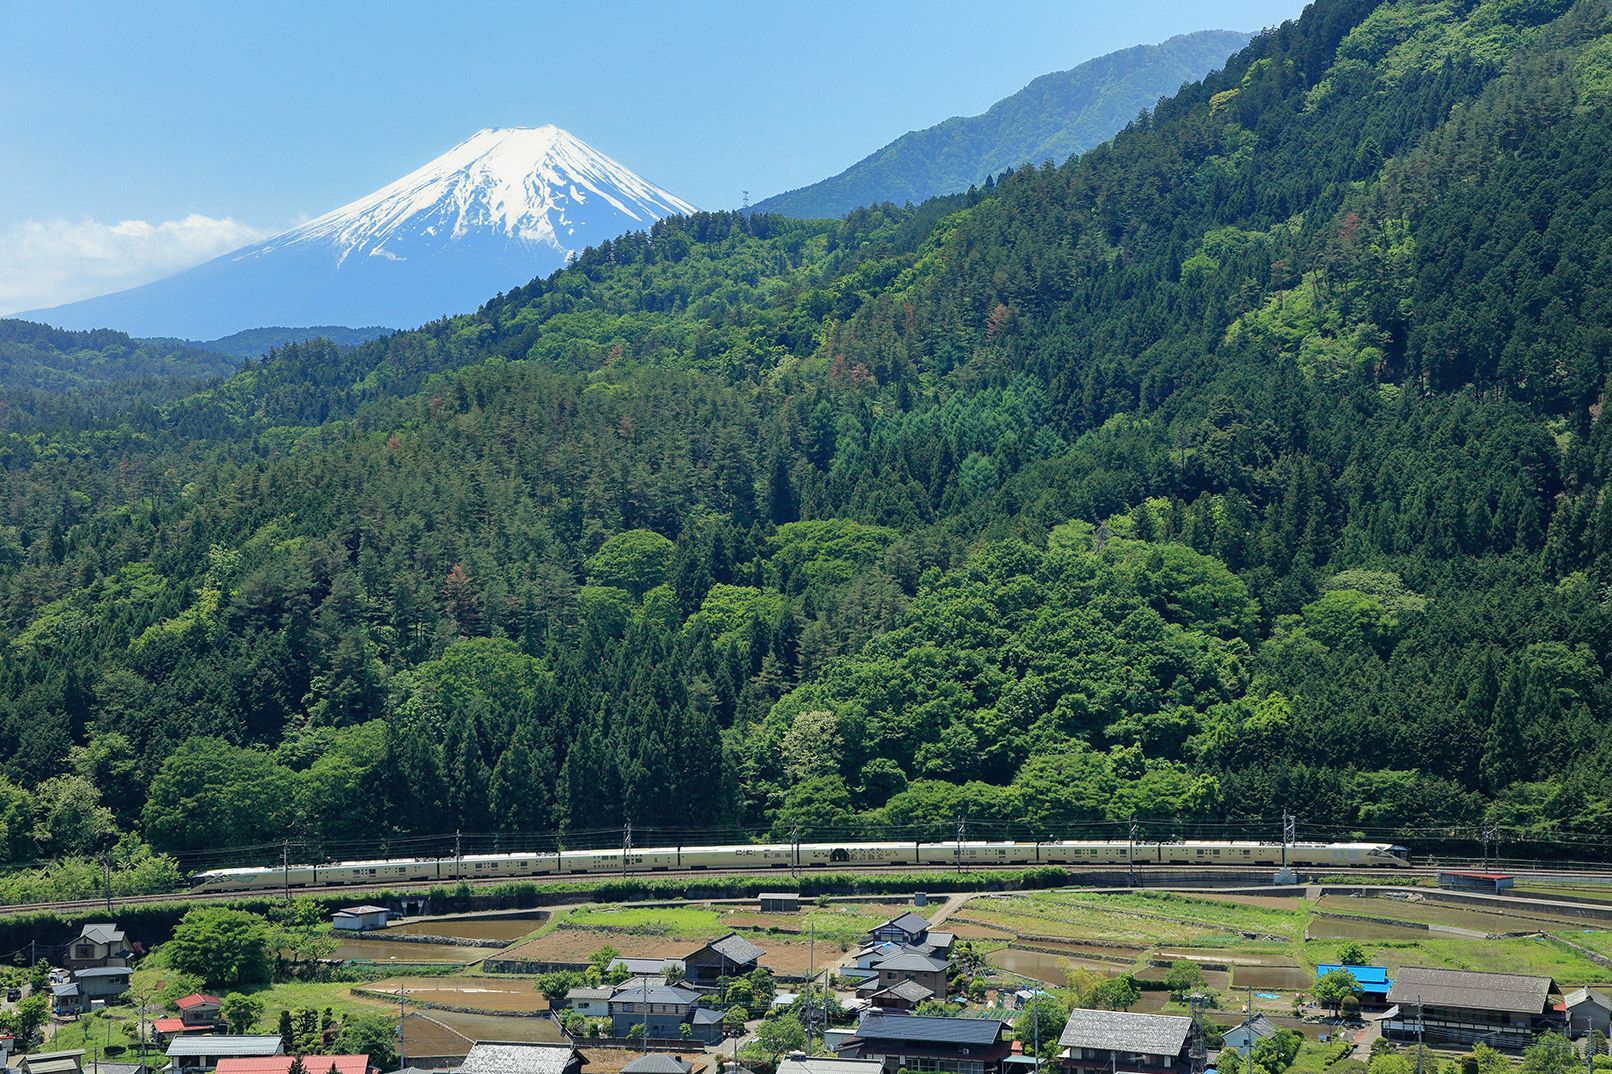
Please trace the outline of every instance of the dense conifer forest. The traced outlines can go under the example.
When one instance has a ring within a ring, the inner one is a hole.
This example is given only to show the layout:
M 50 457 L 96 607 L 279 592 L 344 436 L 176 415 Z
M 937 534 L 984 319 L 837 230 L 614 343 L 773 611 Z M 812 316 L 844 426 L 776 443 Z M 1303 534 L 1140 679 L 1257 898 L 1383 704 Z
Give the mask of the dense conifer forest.
M 726 830 L 950 836 L 963 816 L 976 834 L 1109 832 L 1136 816 L 1156 835 L 1214 829 L 1271 835 L 1284 808 L 1311 834 L 1390 834 L 1418 846 L 1499 824 L 1506 839 L 1577 855 L 1612 832 L 1612 495 L 1612 153 L 1612 16 L 1606 0 L 1321 0 L 1094 151 L 914 208 L 868 207 L 833 222 L 719 213 L 663 221 L 462 316 L 363 344 L 293 343 L 226 379 L 173 397 L 10 406 L 0 435 L 0 859 L 13 865 L 113 853 L 133 885 L 167 874 L 148 847 L 188 865 L 275 857 L 287 831 L 306 857 L 422 847 L 456 828 L 491 845 L 611 842 L 629 820 L 645 841 Z

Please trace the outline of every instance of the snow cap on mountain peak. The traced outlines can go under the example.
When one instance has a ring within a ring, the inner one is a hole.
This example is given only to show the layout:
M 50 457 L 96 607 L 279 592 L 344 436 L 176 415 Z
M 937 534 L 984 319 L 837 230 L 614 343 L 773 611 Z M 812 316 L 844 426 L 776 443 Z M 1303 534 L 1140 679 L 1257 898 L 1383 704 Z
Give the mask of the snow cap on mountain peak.
M 551 125 L 482 129 L 419 169 L 369 194 L 241 253 L 244 257 L 259 256 L 287 246 L 315 243 L 335 245 L 341 262 L 357 254 L 397 260 L 472 234 L 501 234 L 508 239 L 568 252 L 629 227 L 644 227 L 665 216 L 695 212 L 692 205 L 656 186 L 559 127 Z

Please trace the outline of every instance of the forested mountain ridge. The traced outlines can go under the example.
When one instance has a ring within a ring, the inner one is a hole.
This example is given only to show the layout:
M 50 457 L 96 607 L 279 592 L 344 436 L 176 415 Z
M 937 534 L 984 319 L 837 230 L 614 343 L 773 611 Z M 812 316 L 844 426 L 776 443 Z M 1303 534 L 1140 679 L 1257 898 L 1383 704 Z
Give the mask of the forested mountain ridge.
M 758 201 L 754 210 L 798 217 L 837 217 L 859 206 L 882 202 L 917 203 L 938 195 L 958 193 L 1015 167 L 1062 161 L 1109 138 L 1163 97 L 1220 66 L 1254 35 L 1229 30 L 1206 30 L 1176 36 L 1158 44 L 1135 46 L 1089 60 L 1069 70 L 1041 76 L 978 116 L 951 118 L 925 129 L 905 134 L 833 177 Z
M 231 373 L 238 363 L 183 340 L 138 340 L 109 329 L 79 332 L 59 330 L 43 324 L 13 319 L 0 319 L 0 387 L 56 391 L 162 376 L 201 378 Z
M 347 350 L 296 344 L 218 386 L 105 429 L 5 435 L 0 546 L 1 744 L 26 788 L 0 785 L 8 860 L 80 853 L 121 831 L 205 861 L 295 827 L 317 857 L 357 828 L 397 835 L 464 831 L 585 841 L 630 819 L 638 831 L 733 826 L 950 834 L 963 813 L 981 830 L 1053 833 L 1137 815 L 1159 832 L 1296 810 L 1311 830 L 1433 833 L 1488 821 L 1567 851 L 1612 824 L 1608 751 L 1612 425 L 1603 405 L 1612 355 L 1611 33 L 1607 3 L 1321 0 L 1103 146 L 1060 167 L 1025 169 L 969 197 L 829 222 L 704 213 L 590 250 L 575 266 L 458 317 Z

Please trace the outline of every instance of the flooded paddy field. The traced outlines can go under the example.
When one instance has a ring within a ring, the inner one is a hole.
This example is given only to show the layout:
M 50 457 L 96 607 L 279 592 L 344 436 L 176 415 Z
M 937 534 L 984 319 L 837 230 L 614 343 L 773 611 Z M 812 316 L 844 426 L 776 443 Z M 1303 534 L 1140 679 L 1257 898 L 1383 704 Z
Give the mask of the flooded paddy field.
M 1252 988 L 1265 991 L 1304 991 L 1315 981 L 1315 975 L 1310 970 L 1293 965 L 1236 965 L 1231 972 L 1231 984 L 1233 988 Z
M 464 964 L 477 961 L 496 950 L 496 946 L 485 948 L 442 944 L 360 939 L 341 940 L 332 957 L 345 960 L 362 960 L 375 962 Z
M 1403 922 L 1445 926 L 1491 933 L 1536 930 L 1542 931 L 1567 925 L 1582 926 L 1583 920 L 1527 908 L 1496 907 L 1494 912 L 1481 908 L 1419 899 L 1328 895 L 1319 900 L 1317 908 L 1323 911 L 1387 918 Z
M 395 996 L 398 989 L 403 988 L 406 1000 L 416 1004 L 434 1004 L 477 1008 L 489 1012 L 541 1012 L 549 1009 L 548 1001 L 536 988 L 534 980 L 528 978 L 487 976 L 393 978 L 361 986 L 369 993 L 389 993 Z
M 410 1056 L 465 1056 L 476 1040 L 523 1042 L 558 1042 L 564 1038 L 559 1029 L 549 1018 L 527 1017 L 504 1017 L 446 1011 L 431 1011 L 423 1012 L 410 1010 L 405 1021 L 406 1034 L 405 1045 Z
M 409 922 L 389 927 L 386 932 L 410 935 L 425 935 L 484 940 L 491 947 L 498 947 L 515 941 L 538 929 L 548 919 L 546 913 L 520 917 L 496 917 L 476 916 L 457 918 L 448 918 Z
M 1395 925 L 1359 919 L 1331 918 L 1317 916 L 1311 920 L 1306 935 L 1309 939 L 1382 940 L 1399 940 L 1425 938 L 1430 935 L 1429 930 L 1411 925 Z

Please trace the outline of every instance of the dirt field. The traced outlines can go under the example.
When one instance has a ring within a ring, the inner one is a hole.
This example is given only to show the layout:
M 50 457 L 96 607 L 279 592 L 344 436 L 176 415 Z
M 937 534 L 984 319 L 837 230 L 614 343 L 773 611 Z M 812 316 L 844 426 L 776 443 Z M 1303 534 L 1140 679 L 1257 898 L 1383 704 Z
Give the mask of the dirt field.
M 581 963 L 603 946 L 615 947 L 623 957 L 654 958 L 680 958 L 698 948 L 702 941 L 633 933 L 562 928 L 509 949 L 500 958 L 565 963 Z M 762 965 L 776 973 L 788 976 L 805 976 L 814 956 L 806 938 L 764 935 L 751 937 L 766 953 L 761 960 Z M 819 940 L 815 946 L 815 967 L 821 969 L 839 960 L 844 955 L 839 944 Z
M 561 928 L 507 949 L 499 957 L 517 960 L 581 963 L 587 961 L 590 955 L 602 947 L 613 947 L 624 957 L 651 958 L 680 958 L 700 946 L 698 941 L 655 935 L 581 929 Z

